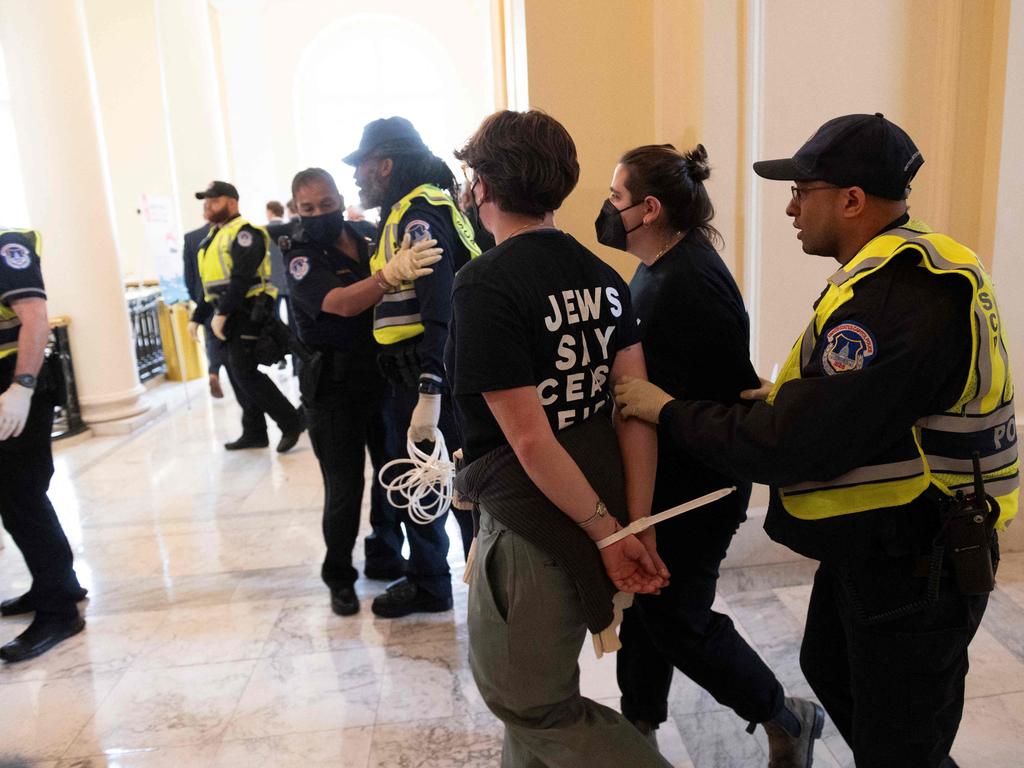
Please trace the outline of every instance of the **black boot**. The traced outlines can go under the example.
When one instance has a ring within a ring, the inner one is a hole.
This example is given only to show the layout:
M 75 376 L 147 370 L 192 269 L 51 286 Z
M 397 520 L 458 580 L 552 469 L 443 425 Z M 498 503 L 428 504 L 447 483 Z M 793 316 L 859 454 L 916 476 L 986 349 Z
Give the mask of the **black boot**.
M 806 699 L 786 697 L 784 701 L 784 707 L 772 720 L 762 723 L 768 737 L 769 747 L 769 759 L 768 768 L 811 768 L 813 764 L 813 754 L 814 740 L 821 737 L 824 721 L 824 710 L 818 705 Z M 751 722 L 748 732 L 753 733 L 755 724 Z

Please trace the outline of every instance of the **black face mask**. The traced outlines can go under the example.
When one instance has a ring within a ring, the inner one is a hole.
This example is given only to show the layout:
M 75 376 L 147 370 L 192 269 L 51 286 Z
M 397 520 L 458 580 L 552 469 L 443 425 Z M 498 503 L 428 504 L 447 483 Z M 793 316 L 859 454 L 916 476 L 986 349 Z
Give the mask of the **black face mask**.
M 627 231 L 620 215 L 625 211 L 642 204 L 637 203 L 620 210 L 615 207 L 610 200 L 605 200 L 595 222 L 595 229 L 598 242 L 604 245 L 624 251 L 627 251 L 627 235 L 642 226 L 642 222 Z
M 342 233 L 345 222 L 341 209 L 316 216 L 301 216 L 301 223 L 306 240 L 323 245 L 334 245 Z
M 476 201 L 475 194 L 476 181 L 475 180 L 469 192 L 467 207 L 464 214 L 470 222 L 474 230 L 475 238 L 482 250 L 487 250 L 495 245 L 493 236 L 484 225 L 480 216 L 479 206 Z

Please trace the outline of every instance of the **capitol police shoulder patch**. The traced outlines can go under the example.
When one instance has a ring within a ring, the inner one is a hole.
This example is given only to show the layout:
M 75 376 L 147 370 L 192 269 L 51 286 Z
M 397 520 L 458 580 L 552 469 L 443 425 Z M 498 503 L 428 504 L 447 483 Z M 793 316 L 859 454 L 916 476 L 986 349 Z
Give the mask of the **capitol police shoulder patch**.
M 876 355 L 877 347 L 873 334 L 861 324 L 850 322 L 844 322 L 829 329 L 826 333 L 826 342 L 822 357 L 822 366 L 826 375 L 830 375 L 863 369 Z
M 30 251 L 23 245 L 16 243 L 8 243 L 0 248 L 0 257 L 11 269 L 26 269 L 31 265 L 32 261 Z
M 308 274 L 310 266 L 308 258 L 304 256 L 297 256 L 290 261 L 289 266 L 289 271 L 291 275 L 296 281 L 300 281 Z
M 415 219 L 408 223 L 405 230 L 405 234 L 409 235 L 412 243 L 427 239 L 432 239 L 432 237 L 429 223 L 423 220 Z
M 252 232 L 246 230 L 240 230 L 236 238 L 239 245 L 245 248 L 251 247 L 253 240 Z

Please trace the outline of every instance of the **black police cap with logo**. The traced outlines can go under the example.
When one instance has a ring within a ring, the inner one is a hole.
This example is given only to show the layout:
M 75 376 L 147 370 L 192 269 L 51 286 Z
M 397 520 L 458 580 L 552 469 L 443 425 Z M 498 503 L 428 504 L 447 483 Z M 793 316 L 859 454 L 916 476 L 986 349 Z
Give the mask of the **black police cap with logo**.
M 909 184 L 925 160 L 907 133 L 879 113 L 873 115 L 859 114 L 841 116 L 828 121 L 790 158 L 755 162 L 752 169 L 761 177 L 774 180 L 825 181 L 841 187 L 858 186 L 869 194 L 893 200 L 904 200 L 909 193 Z
M 355 167 L 375 151 L 402 151 L 429 152 L 420 135 L 409 120 L 398 116 L 394 116 L 373 121 L 365 126 L 358 149 L 343 158 L 343 162 Z
M 215 180 L 210 183 L 206 190 L 195 193 L 196 199 L 200 199 L 215 198 L 224 196 L 239 200 L 239 195 L 236 188 L 231 184 L 227 182 Z

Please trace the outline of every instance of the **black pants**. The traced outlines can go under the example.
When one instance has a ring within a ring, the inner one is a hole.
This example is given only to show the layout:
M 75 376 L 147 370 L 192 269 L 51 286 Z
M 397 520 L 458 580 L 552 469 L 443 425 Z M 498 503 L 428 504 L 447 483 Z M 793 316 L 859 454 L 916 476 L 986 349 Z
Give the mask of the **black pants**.
M 245 318 L 238 322 L 232 316 L 227 344 L 227 366 L 229 378 L 242 411 L 242 422 L 243 434 L 248 437 L 263 438 L 267 435 L 266 415 L 270 416 L 283 432 L 295 431 L 302 422 L 297 410 L 266 375 L 259 371 L 254 352 L 254 339 L 245 337 L 258 335 L 258 328 L 252 328 Z M 238 314 L 247 312 L 244 303 Z
M 771 670 L 737 632 L 730 618 L 710 609 L 715 597 L 719 568 L 732 538 L 744 518 L 750 489 L 747 485 L 743 494 L 734 494 L 707 507 L 687 513 L 656 526 L 658 551 L 671 573 L 670 585 L 658 595 L 637 595 L 633 607 L 626 611 L 619 636 L 624 646 L 617 654 L 617 677 L 622 696 L 622 712 L 630 721 L 643 720 L 657 726 L 668 717 L 668 698 L 674 666 L 747 721 L 763 722 L 772 718 L 783 707 L 784 691 Z
M 385 432 L 380 402 L 383 380 L 371 373 L 367 382 L 359 382 L 357 386 L 338 386 L 324 381 L 317 391 L 330 390 L 312 402 L 304 399 L 310 438 L 324 480 L 325 496 L 322 526 L 327 551 L 321 570 L 323 581 L 332 588 L 354 583 L 358 575 L 352 564 L 352 554 L 359 528 L 364 485 L 365 454 L 369 450 L 374 479 L 371 485 L 371 518 L 384 500 L 376 478 L 381 466 L 385 463 Z
M 76 603 L 84 594 L 74 571 L 72 552 L 47 493 L 53 470 L 51 436 L 54 408 L 54 394 L 38 390 L 33 397 L 26 425 L 21 435 L 0 442 L 0 516 L 4 526 L 20 550 L 32 577 L 31 594 L 37 608 L 37 615 L 50 614 L 64 617 L 77 616 Z M 11 382 L 15 364 L 15 355 L 0 360 L 0 391 L 6 390 Z
M 366 557 L 382 563 L 401 556 L 402 538 L 401 523 L 409 538 L 410 552 L 409 579 L 425 591 L 442 598 L 451 596 L 450 569 L 447 560 L 449 541 L 445 528 L 446 514 L 425 525 L 412 522 L 405 510 L 394 507 L 385 500 L 376 519 L 371 515 L 374 534 L 365 541 Z M 407 434 L 412 414 L 419 397 L 417 387 L 388 382 L 385 386 L 382 403 L 386 434 L 385 451 L 387 460 L 407 457 Z M 443 396 L 439 426 L 450 453 L 459 446 L 457 428 L 455 424 L 450 396 L 447 392 Z M 389 472 L 384 479 L 391 480 L 398 472 Z
M 987 604 L 987 595 L 966 597 L 957 593 L 950 577 L 944 572 L 939 601 L 931 608 L 906 617 L 865 626 L 856 607 L 862 579 L 885 580 L 888 603 L 911 602 L 922 592 L 922 580 L 908 575 L 898 576 L 899 567 L 864 569 L 859 576 L 823 563 L 816 573 L 799 662 L 807 680 L 851 748 L 858 768 L 933 768 L 956 765 L 948 757 L 963 711 L 965 678 L 968 670 L 968 646 L 976 631 Z M 879 576 L 865 576 L 873 569 Z

